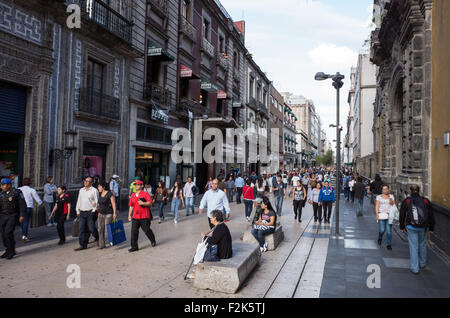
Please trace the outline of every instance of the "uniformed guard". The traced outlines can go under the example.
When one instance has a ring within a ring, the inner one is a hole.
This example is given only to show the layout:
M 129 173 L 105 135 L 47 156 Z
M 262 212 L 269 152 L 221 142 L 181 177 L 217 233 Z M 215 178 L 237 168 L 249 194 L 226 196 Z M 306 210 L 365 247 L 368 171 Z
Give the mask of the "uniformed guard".
M 14 232 L 18 217 L 20 216 L 19 222 L 23 222 L 26 212 L 26 203 L 23 195 L 20 190 L 12 188 L 11 179 L 5 178 L 1 180 L 0 205 L 0 229 L 4 246 L 6 247 L 6 252 L 1 257 L 9 260 L 13 258 L 15 254 L 15 247 Z

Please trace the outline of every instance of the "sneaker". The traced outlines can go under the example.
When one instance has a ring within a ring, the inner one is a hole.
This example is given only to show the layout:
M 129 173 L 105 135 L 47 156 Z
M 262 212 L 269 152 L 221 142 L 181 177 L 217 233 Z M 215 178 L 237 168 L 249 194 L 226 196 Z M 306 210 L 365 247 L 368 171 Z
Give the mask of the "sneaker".
M 392 246 L 391 245 L 387 245 L 387 249 L 390 250 L 392 250 Z
M 176 220 L 174 220 L 174 223 L 177 224 L 179 222 Z
M 159 219 L 158 224 L 161 224 L 162 223 L 161 219 Z
M 187 279 L 194 279 L 195 278 L 195 274 L 191 273 L 190 272 L 187 276 Z
M 415 272 L 410 269 L 410 272 L 415 275 L 419 275 L 419 272 Z
M 268 249 L 268 245 L 266 242 L 264 245 L 264 251 L 265 253 Z
M 263 253 L 264 251 L 264 247 L 260 247 L 260 252 Z

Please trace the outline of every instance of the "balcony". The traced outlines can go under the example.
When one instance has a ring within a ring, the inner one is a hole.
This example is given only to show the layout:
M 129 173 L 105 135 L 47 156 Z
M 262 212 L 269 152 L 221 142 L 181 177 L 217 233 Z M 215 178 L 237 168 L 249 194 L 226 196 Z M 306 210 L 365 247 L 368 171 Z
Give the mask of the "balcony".
M 229 57 L 225 57 L 228 56 L 224 53 L 219 53 L 217 57 L 217 65 L 221 67 L 226 71 L 228 70 L 229 61 Z
M 257 111 L 262 114 L 267 118 L 269 118 L 269 112 L 268 110 L 262 102 L 258 102 L 257 105 Z
M 121 117 L 120 108 L 120 99 L 110 96 L 98 91 L 94 90 L 90 88 L 80 88 L 79 95 L 79 103 L 78 114 L 84 117 L 88 117 L 92 119 L 105 119 L 110 120 L 119 121 Z
M 159 14 L 160 15 L 165 17 L 168 16 L 168 0 L 147 0 L 147 3 L 151 5 L 152 6 L 152 10 L 156 10 Z
M 185 17 L 181 16 L 180 19 L 180 32 L 194 43 L 196 43 L 197 35 L 197 31 L 193 25 L 188 21 L 187 21 Z
M 214 47 L 207 39 L 203 37 L 202 40 L 201 50 L 211 58 L 215 57 L 214 56 L 214 54 L 215 50 Z
M 162 108 L 167 109 L 171 107 L 172 97 L 172 92 L 159 86 L 156 84 L 150 83 L 152 84 L 148 84 L 145 86 L 144 95 L 144 99 L 146 100 L 150 100 L 155 103 Z
M 112 7 L 100 0 L 79 0 L 82 16 L 84 18 L 92 21 L 97 25 L 103 28 L 107 31 L 115 35 L 127 43 L 131 43 L 132 39 L 132 31 L 133 23 L 124 16 L 116 11 Z
M 255 110 L 257 110 L 258 104 L 257 100 L 255 98 L 251 97 L 249 99 L 248 105 L 254 109 Z
M 236 68 L 233 73 L 233 80 L 236 82 L 240 82 L 240 73 Z

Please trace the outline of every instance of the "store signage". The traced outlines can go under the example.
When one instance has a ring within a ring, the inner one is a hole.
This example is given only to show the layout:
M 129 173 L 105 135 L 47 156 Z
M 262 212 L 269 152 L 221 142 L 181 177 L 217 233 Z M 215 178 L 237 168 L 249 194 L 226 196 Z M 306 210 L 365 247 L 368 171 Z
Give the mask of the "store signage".
M 152 120 L 158 121 L 163 123 L 167 125 L 168 123 L 169 116 L 168 114 L 168 110 L 163 110 L 156 108 L 158 107 L 153 106 L 152 109 Z
M 163 52 L 162 49 L 162 48 L 149 47 L 148 50 L 148 56 L 161 56 Z
M 214 84 L 207 82 L 202 82 L 201 85 L 201 89 L 209 92 L 217 92 L 218 90 L 217 86 L 214 85 Z
M 180 66 L 180 77 L 192 77 L 193 73 L 191 69 L 186 66 L 182 64 Z
M 218 90 L 217 97 L 219 99 L 226 99 L 227 97 L 227 93 L 221 90 Z

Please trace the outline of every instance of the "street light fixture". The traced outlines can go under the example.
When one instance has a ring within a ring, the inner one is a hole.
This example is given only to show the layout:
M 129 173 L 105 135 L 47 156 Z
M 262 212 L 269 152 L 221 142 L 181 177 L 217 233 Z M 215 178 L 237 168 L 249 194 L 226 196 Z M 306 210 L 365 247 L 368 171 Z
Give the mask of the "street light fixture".
M 326 74 L 322 72 L 318 72 L 315 76 L 315 80 L 320 81 L 332 79 L 333 83 L 333 87 L 336 89 L 337 95 L 336 99 L 337 113 L 337 125 L 330 125 L 330 127 L 336 128 L 337 134 L 337 139 L 336 146 L 337 150 L 336 157 L 336 169 L 337 173 L 336 186 L 337 193 L 336 204 L 336 224 L 335 237 L 342 240 L 343 236 L 339 234 L 339 209 L 340 193 L 341 173 L 341 169 L 340 144 L 341 136 L 340 136 L 342 128 L 339 123 L 340 123 L 340 89 L 343 85 L 343 79 L 346 77 L 338 72 L 334 75 Z

